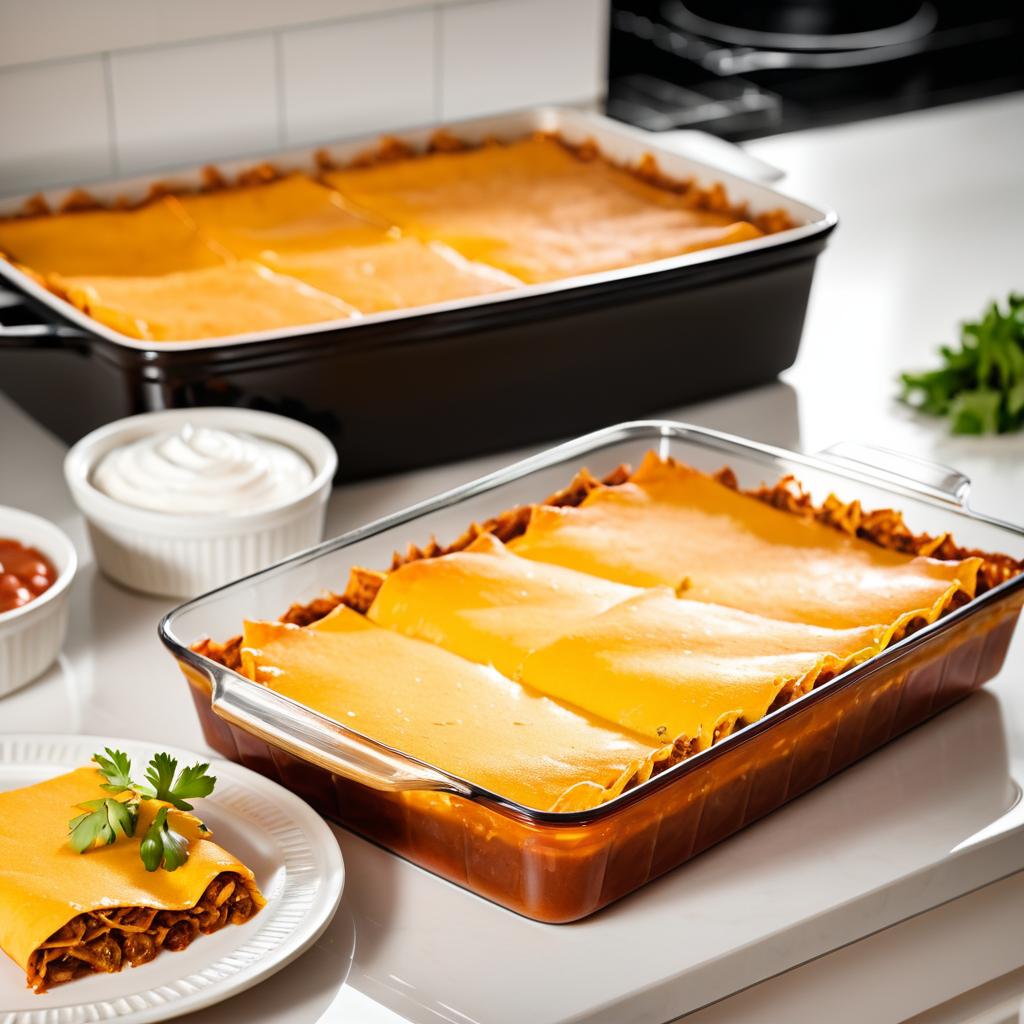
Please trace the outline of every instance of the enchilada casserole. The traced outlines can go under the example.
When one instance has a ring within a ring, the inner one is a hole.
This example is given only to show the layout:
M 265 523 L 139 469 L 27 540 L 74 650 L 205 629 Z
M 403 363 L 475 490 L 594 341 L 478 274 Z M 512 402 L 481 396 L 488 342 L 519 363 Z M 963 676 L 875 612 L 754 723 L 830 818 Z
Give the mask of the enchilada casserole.
M 1008 556 L 964 550 L 948 535 L 914 534 L 895 510 L 871 512 L 831 497 L 817 507 L 793 478 L 744 493 L 728 469 L 711 476 L 650 451 L 634 472 L 624 466 L 602 481 L 583 470 L 567 488 L 539 504 L 517 507 L 469 530 L 451 544 L 409 548 L 385 571 L 355 567 L 344 590 L 292 608 L 279 622 L 246 622 L 241 636 L 222 644 L 205 638 L 192 649 L 366 736 L 523 807 L 541 811 L 576 811 L 598 806 L 754 722 L 1021 571 L 1022 565 Z
M 103 779 L 94 767 L 84 767 L 37 784 L 0 794 L 0 947 L 25 972 L 28 985 L 38 992 L 92 973 L 112 973 L 149 962 L 163 950 L 178 951 L 202 935 L 249 920 L 265 903 L 250 869 L 211 840 L 209 830 L 186 812 L 170 810 L 168 819 L 175 831 L 189 840 L 188 860 L 175 870 L 147 871 L 140 857 L 140 840 L 164 803 L 152 799 L 141 804 L 136 836 L 80 854 L 69 846 L 67 820 L 83 803 L 96 796 Z
M 254 169 L 232 185 L 211 170 L 207 190 L 182 195 L 161 189 L 138 207 L 101 208 L 85 194 L 77 193 L 56 213 L 33 206 L 22 216 L 0 220 L 0 254 L 89 316 L 124 335 L 150 341 L 202 339 L 342 319 L 489 294 L 626 267 L 756 238 L 794 226 L 782 210 L 755 213 L 731 202 L 720 184 L 708 187 L 665 179 L 650 155 L 636 167 L 616 167 L 591 144 L 573 147 L 554 136 L 541 134 L 509 143 L 489 142 L 473 149 L 440 132 L 427 153 L 418 154 L 395 141 L 344 168 L 322 165 L 315 174 L 279 174 L 269 165 Z

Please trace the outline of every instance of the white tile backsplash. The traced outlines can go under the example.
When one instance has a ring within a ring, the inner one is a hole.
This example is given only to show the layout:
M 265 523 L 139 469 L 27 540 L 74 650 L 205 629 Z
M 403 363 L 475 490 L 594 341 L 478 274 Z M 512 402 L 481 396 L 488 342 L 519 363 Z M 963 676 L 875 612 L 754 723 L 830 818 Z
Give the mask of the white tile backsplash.
M 608 0 L 486 0 L 480 3 L 450 7 L 441 12 L 441 51 L 444 70 L 441 89 L 441 118 L 446 119 L 462 118 L 549 102 L 575 102 L 594 98 L 603 92 L 606 64 Z
M 84 181 L 110 174 L 113 170 L 102 57 L 10 69 L 0 69 L 0 195 L 26 192 L 69 181 Z
M 437 19 L 433 9 L 418 12 L 341 22 L 332 26 L 290 30 L 281 35 L 285 136 L 288 143 L 297 145 L 428 123 L 437 119 L 435 104 L 435 28 Z
M 121 172 L 128 173 L 271 150 L 278 142 L 278 102 L 274 42 L 270 33 L 227 40 L 124 52 L 111 55 L 115 139 Z
M 321 0 L 189 0 L 0 0 L 0 66 L 115 50 L 234 35 L 377 14 L 395 10 L 430 7 L 458 0 Z
M 608 0 L 288 0 L 177 0 L 172 4 L 149 0 L 0 0 L 0 195 L 246 155 L 272 152 L 284 144 L 300 145 L 544 103 L 595 100 L 604 91 Z

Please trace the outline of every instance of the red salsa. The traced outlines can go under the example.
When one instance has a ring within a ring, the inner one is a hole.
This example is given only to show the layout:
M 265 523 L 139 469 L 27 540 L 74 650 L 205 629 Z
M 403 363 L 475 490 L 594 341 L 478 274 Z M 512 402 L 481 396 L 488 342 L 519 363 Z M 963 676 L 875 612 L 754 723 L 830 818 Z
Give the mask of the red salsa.
M 24 545 L 13 539 L 0 538 L 0 614 L 25 605 L 45 592 L 56 580 L 57 572 L 50 560 L 38 550 Z

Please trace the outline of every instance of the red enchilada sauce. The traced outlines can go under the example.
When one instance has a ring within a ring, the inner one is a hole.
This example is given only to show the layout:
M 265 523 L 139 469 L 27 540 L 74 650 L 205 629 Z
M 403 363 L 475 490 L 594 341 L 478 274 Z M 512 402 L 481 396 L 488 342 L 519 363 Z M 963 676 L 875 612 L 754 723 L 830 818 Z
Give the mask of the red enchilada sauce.
M 14 539 L 0 538 L 0 614 L 25 605 L 45 592 L 56 580 L 57 572 L 52 563 L 39 550 L 23 545 Z

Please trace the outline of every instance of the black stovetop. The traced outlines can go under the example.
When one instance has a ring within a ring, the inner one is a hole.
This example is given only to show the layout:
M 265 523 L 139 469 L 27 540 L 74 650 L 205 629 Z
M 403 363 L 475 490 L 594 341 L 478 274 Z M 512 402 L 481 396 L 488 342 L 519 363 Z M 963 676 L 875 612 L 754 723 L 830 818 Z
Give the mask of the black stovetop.
M 691 0 L 619 0 L 613 5 L 607 110 L 613 116 L 649 129 L 698 128 L 735 140 L 925 108 L 1024 88 L 1024 5 L 1017 0 L 936 0 L 911 5 L 908 18 L 869 37 L 862 32 L 829 38 L 770 35 L 741 26 L 714 24 L 696 14 Z M 703 5 L 715 12 L 743 6 L 735 0 L 731 4 Z M 762 17 L 766 8 L 752 0 L 751 11 Z

